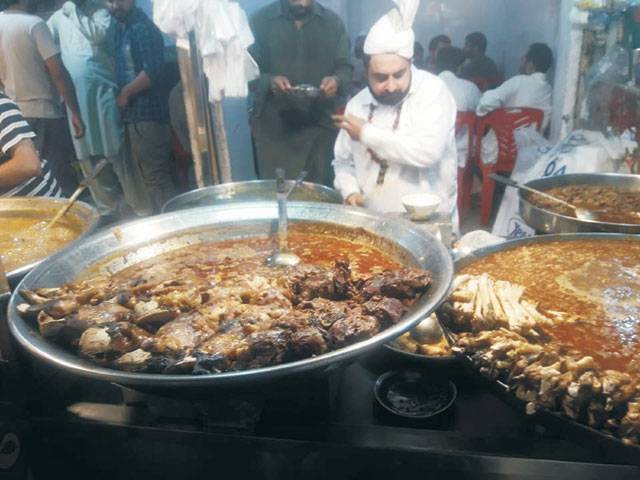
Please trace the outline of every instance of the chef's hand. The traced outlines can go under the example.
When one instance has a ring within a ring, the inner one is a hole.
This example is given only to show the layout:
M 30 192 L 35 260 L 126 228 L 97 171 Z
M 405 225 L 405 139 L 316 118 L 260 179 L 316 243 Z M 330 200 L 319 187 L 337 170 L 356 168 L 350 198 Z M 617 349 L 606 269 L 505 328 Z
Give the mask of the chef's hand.
M 71 121 L 74 131 L 74 137 L 77 139 L 84 137 L 86 129 L 84 123 L 79 115 L 72 115 L 71 117 Z
M 362 131 L 367 122 L 361 118 L 351 115 L 337 115 L 331 116 L 337 128 L 345 130 L 353 140 L 359 141 L 361 137 Z
M 271 82 L 272 91 L 273 90 L 277 92 L 288 93 L 292 86 L 288 78 L 284 76 L 274 76 Z
M 338 92 L 339 86 L 338 79 L 334 76 L 324 77 L 319 87 L 323 94 L 327 98 L 332 98 L 336 96 Z
M 364 207 L 364 197 L 359 193 L 353 193 L 346 198 L 345 203 L 346 205 L 354 207 Z
M 128 94 L 125 90 L 122 90 L 118 96 L 117 99 L 117 103 L 118 107 L 122 109 L 126 108 L 129 104 L 130 98 Z

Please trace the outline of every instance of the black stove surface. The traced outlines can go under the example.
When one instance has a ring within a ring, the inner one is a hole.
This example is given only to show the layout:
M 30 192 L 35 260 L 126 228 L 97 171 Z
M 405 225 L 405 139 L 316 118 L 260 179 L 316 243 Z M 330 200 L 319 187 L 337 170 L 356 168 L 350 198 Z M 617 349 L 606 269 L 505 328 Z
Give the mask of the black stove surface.
M 387 370 L 406 366 L 375 355 L 324 377 L 299 377 L 246 390 L 219 390 L 170 396 L 136 392 L 116 386 L 71 378 L 43 366 L 29 372 L 30 463 L 34 479 L 171 478 L 276 478 L 280 479 L 351 478 L 404 478 L 420 474 L 437 478 L 511 479 L 516 478 L 640 479 L 640 468 L 628 465 L 634 461 L 589 441 L 568 438 L 564 431 L 544 429 L 510 406 L 462 370 L 431 370 L 432 375 L 445 375 L 456 383 L 459 394 L 453 410 L 430 423 L 421 425 L 402 423 L 381 413 L 374 402 L 373 387 L 377 376 Z

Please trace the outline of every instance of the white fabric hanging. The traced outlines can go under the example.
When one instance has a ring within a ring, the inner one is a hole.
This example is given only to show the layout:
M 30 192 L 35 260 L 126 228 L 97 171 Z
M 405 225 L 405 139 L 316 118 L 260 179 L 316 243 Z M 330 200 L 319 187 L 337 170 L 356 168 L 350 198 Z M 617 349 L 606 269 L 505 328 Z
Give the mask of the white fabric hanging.
M 187 41 L 189 32 L 195 31 L 197 44 L 203 59 L 203 69 L 209 80 L 209 96 L 211 101 L 219 101 L 224 97 L 246 97 L 248 93 L 248 83 L 259 76 L 259 68 L 248 52 L 248 48 L 255 40 L 249 26 L 246 14 L 237 3 L 226 0 L 154 0 L 154 21 L 162 31 L 175 37 L 180 41 Z

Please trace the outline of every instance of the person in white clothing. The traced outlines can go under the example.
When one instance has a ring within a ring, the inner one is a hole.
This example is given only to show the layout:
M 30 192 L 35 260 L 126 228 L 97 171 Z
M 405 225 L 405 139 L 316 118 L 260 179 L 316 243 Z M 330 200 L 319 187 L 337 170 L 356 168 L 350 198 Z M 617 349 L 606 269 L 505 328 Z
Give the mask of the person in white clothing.
M 544 112 L 543 132 L 547 127 L 551 118 L 552 108 L 552 86 L 547 82 L 546 74 L 553 64 L 553 55 L 550 48 L 546 44 L 540 43 L 534 43 L 529 48 L 522 61 L 521 74 L 510 79 L 496 89 L 485 92 L 481 98 L 476 111 L 478 116 L 484 116 L 499 108 L 513 108 L 517 107 L 538 109 Z M 498 151 L 496 138 L 494 132 L 490 132 L 483 141 L 482 150 L 482 160 L 486 163 L 496 163 Z
M 436 59 L 436 68 L 438 75 L 448 87 L 456 102 L 458 112 L 475 112 L 482 94 L 480 90 L 473 82 L 463 79 L 458 76 L 459 70 L 465 60 L 464 52 L 459 48 L 451 46 L 447 46 L 439 50 Z
M 442 79 L 412 66 L 414 35 L 411 27 L 420 0 L 394 0 L 399 8 L 393 10 L 373 27 L 366 40 L 365 47 L 368 87 L 364 89 L 349 102 L 344 116 L 335 116 L 334 121 L 341 130 L 335 146 L 335 185 L 350 206 L 362 206 L 378 212 L 403 212 L 402 197 L 408 194 L 433 193 L 443 200 L 438 213 L 451 219 L 454 230 L 458 231 L 457 190 L 457 163 L 455 137 L 456 103 Z
M 465 60 L 464 52 L 459 48 L 451 46 L 446 46 L 439 50 L 435 62 L 436 68 L 439 73 L 439 78 L 443 80 L 452 94 L 456 102 L 458 112 L 475 112 L 482 94 L 478 87 L 472 82 L 459 77 L 458 73 Z M 456 139 L 458 155 L 458 166 L 462 168 L 466 165 L 469 147 L 469 142 L 468 133 L 466 128 L 456 132 Z

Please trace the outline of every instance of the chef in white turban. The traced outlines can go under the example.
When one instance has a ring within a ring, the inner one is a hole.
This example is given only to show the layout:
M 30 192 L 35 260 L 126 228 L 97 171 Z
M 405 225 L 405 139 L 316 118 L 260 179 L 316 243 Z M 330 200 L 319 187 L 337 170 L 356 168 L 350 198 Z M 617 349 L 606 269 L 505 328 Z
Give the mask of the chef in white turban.
M 442 201 L 439 212 L 443 217 L 450 218 L 456 232 L 458 228 L 457 193 L 457 162 L 455 136 L 456 103 L 443 81 L 428 72 L 416 69 L 412 64 L 415 37 L 412 27 L 420 0 L 394 0 L 397 6 L 375 24 L 367 36 L 364 47 L 368 86 L 356 95 L 348 104 L 344 115 L 334 116 L 335 125 L 341 129 L 335 147 L 335 184 L 348 205 L 365 207 L 380 212 L 403 212 L 402 197 L 409 194 L 428 193 L 437 195 Z

